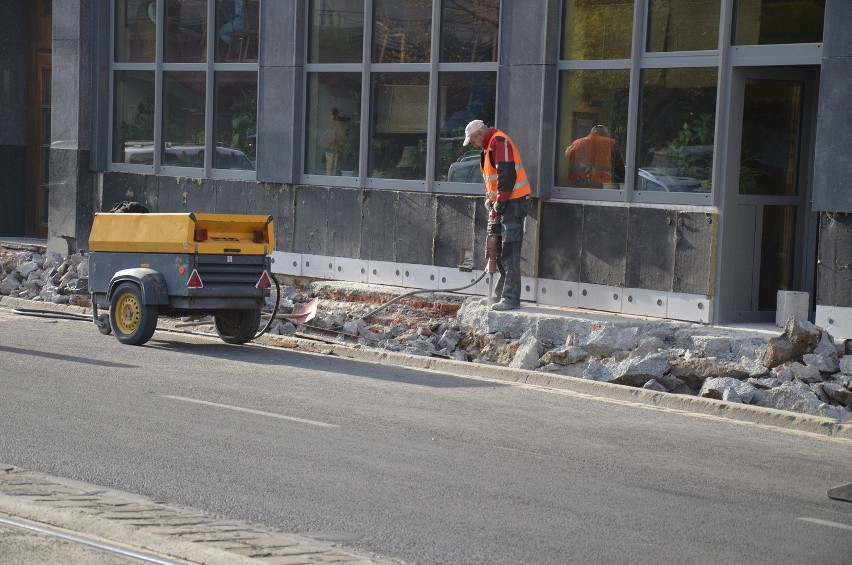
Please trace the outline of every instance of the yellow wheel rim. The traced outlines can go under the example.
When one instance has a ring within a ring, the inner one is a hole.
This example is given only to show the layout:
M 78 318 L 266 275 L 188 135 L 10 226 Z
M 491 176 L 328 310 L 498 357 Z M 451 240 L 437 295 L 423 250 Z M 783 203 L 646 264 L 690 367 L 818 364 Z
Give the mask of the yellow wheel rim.
M 141 318 L 141 304 L 133 294 L 128 293 L 120 296 L 116 304 L 115 320 L 117 328 L 122 334 L 128 335 L 134 333 L 139 326 Z

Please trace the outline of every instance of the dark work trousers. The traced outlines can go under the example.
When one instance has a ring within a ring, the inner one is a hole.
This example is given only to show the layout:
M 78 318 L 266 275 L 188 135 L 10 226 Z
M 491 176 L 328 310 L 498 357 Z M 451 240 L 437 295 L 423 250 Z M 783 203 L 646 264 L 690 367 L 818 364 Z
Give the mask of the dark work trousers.
M 503 242 L 498 279 L 495 288 L 495 298 L 516 307 L 520 306 L 521 284 L 521 274 L 520 270 L 521 252 L 526 217 L 528 212 L 528 198 L 522 198 L 508 201 L 501 220 L 502 228 L 501 233 Z

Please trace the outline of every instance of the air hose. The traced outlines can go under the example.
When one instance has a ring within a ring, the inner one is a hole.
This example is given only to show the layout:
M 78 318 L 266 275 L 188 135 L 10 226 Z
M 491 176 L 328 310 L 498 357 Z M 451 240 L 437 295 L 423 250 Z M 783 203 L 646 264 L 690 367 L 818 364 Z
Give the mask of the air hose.
M 450 289 L 424 289 L 412 291 L 398 296 L 389 301 L 382 304 L 378 307 L 365 315 L 357 319 L 366 321 L 366 320 L 380 311 L 400 300 L 407 297 L 419 294 L 439 292 L 457 292 L 472 287 L 481 281 L 489 272 L 487 268 L 486 268 L 479 277 L 468 285 Z

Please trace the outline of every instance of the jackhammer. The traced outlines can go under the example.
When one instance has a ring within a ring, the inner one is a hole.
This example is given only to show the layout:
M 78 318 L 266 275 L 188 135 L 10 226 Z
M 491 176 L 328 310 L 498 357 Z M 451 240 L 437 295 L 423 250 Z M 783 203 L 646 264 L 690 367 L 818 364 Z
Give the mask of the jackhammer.
M 487 270 L 489 274 L 489 291 L 487 301 L 487 305 L 489 309 L 494 304 L 494 279 L 499 267 L 502 273 L 502 268 L 499 263 L 502 253 L 502 234 L 501 236 L 502 225 L 499 220 L 495 218 L 490 218 L 487 227 L 486 249 L 488 257 Z

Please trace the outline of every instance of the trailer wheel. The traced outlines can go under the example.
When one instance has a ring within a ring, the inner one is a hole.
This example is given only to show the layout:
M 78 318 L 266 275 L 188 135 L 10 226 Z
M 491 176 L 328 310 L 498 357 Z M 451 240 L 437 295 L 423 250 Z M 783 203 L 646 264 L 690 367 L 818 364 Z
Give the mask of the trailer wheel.
M 118 286 L 112 296 L 110 303 L 110 323 L 112 330 L 116 337 L 121 343 L 131 345 L 141 345 L 150 340 L 156 328 L 158 312 L 156 306 L 145 304 L 140 287 L 136 284 L 126 281 Z
M 229 310 L 220 312 L 215 315 L 215 326 L 218 334 L 223 341 L 230 344 L 243 344 L 252 340 L 257 332 L 261 319 L 261 309 L 254 309 L 252 310 Z

